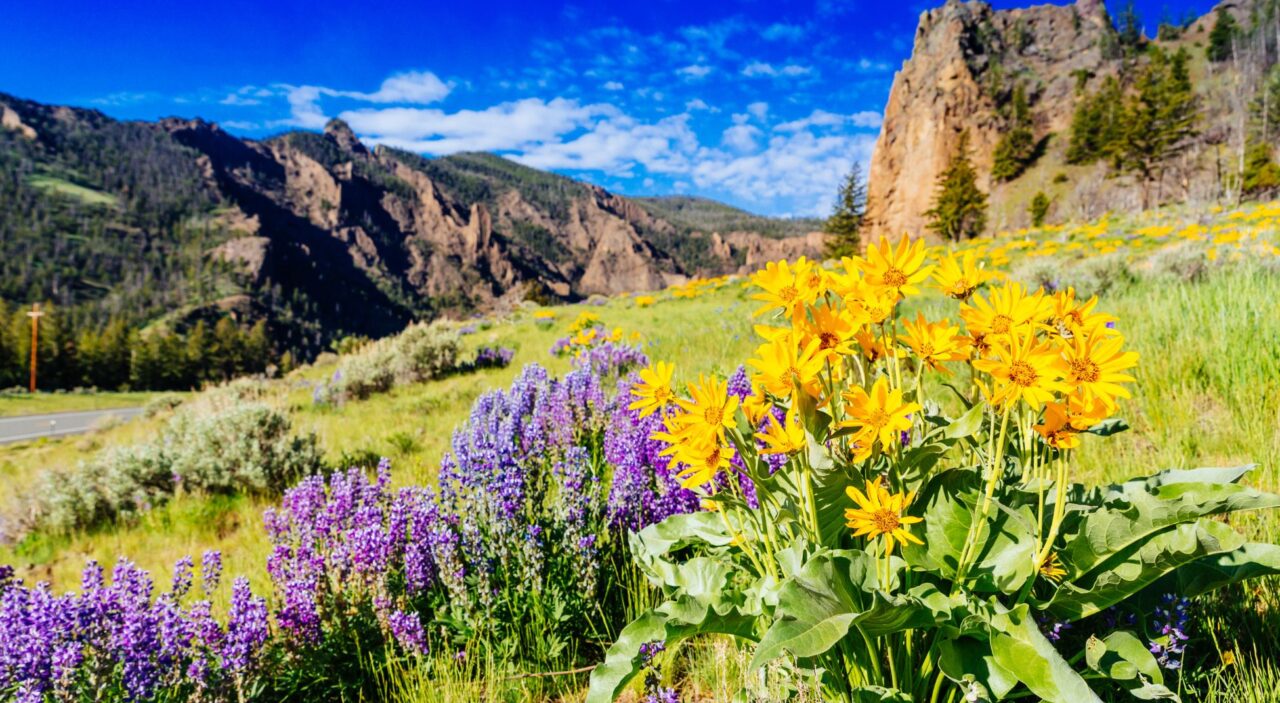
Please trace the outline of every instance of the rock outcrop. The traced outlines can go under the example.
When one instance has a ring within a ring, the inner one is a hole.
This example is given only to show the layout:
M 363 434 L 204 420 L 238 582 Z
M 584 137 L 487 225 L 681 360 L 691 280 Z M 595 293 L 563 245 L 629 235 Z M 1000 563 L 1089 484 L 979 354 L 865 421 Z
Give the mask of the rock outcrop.
M 1108 209 L 1139 207 L 1139 187 L 1129 178 L 1119 178 L 1102 163 L 1080 166 L 1065 163 L 1071 122 L 1081 90 L 1094 90 L 1107 76 L 1117 74 L 1125 62 L 1143 62 L 1142 55 L 1125 57 L 1119 37 L 1101 0 L 1081 0 L 1069 5 L 1045 5 L 997 11 L 985 2 L 949 0 L 942 7 L 921 13 L 911 56 L 895 76 L 869 171 L 867 218 L 870 236 L 926 235 L 926 211 L 932 206 L 938 177 L 948 165 L 963 131 L 970 133 L 970 155 L 979 174 L 980 187 L 991 195 L 989 226 L 994 230 L 1027 225 L 1028 202 L 1038 190 L 1049 194 L 1058 218 L 1095 216 Z M 1202 105 L 1201 140 L 1189 149 L 1157 199 L 1187 198 L 1221 189 L 1220 174 L 1207 145 L 1215 133 L 1220 138 L 1229 119 L 1221 92 L 1227 66 L 1192 70 Z M 994 147 L 1010 124 L 1010 102 L 1015 86 L 1021 86 L 1027 97 L 1040 156 L 1027 172 L 1008 183 L 993 183 L 990 178 Z M 1145 40 L 1171 51 L 1186 47 L 1194 62 L 1203 62 L 1205 39 L 1214 19 L 1212 11 L 1173 39 Z M 1249 13 L 1241 7 L 1251 0 L 1226 0 L 1221 5 L 1242 19 Z

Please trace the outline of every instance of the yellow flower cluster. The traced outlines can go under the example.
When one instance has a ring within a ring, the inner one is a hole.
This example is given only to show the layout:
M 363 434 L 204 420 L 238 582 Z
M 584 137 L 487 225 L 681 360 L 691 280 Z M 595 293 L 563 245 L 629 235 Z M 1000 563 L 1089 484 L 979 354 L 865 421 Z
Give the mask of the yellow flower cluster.
M 1117 399 L 1125 397 L 1138 354 L 1125 350 L 1114 318 L 1096 310 L 1097 299 L 1079 300 L 1071 289 L 1052 294 L 1002 282 L 974 251 L 942 255 L 905 236 L 895 244 L 883 240 L 868 249 L 864 257 L 846 257 L 830 268 L 806 259 L 771 263 L 750 278 L 765 322 L 755 327 L 763 341 L 750 361 L 752 392 L 743 398 L 728 392 L 725 380 L 702 375 L 681 398 L 672 387 L 673 366 L 662 361 L 641 374 L 633 406 L 645 414 L 662 413 L 665 430 L 655 435 L 679 464 L 684 486 L 713 493 L 715 476 L 733 464 L 736 452 L 746 447 L 804 462 L 807 449 L 818 445 L 848 466 L 871 467 L 877 458 L 899 458 L 913 432 L 924 430 L 925 372 L 948 377 L 961 370 L 977 402 L 986 401 L 991 418 L 1017 417 L 1025 437 L 1037 432 L 1046 446 L 1057 452 L 1078 446 L 1081 433 L 1114 413 Z M 905 515 L 911 497 L 904 490 L 895 493 L 865 471 L 866 487 L 848 492 L 858 507 L 847 512 L 850 528 L 870 538 L 885 536 L 888 549 L 913 540 L 906 528 L 915 520 Z M 928 287 L 959 303 L 959 321 L 927 319 L 923 313 L 899 318 L 903 301 L 923 294 Z M 890 475 L 890 486 L 902 488 Z
M 737 278 L 731 274 L 712 278 L 694 278 L 682 284 L 669 286 L 667 290 L 673 297 L 689 299 L 697 298 L 705 294 L 718 290 Z

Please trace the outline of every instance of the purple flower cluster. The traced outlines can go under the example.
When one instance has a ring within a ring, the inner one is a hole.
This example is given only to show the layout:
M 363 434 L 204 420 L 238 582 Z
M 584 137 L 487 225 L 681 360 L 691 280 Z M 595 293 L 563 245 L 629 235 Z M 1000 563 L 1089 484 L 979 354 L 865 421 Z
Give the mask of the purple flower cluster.
M 613 477 L 608 499 L 607 514 L 610 527 L 634 531 L 659 522 L 672 515 L 693 512 L 699 509 L 699 500 L 696 494 L 682 487 L 669 457 L 659 455 L 666 445 L 651 436 L 663 428 L 663 418 L 657 413 L 641 418 L 638 410 L 630 410 L 625 403 L 619 403 L 605 431 L 603 447 L 605 460 L 613 467 Z
M 478 350 L 472 363 L 472 368 L 504 368 L 510 364 L 514 356 L 514 350 L 503 347 L 494 347 L 486 346 Z
M 675 690 L 661 685 L 661 666 L 657 659 L 658 655 L 665 651 L 665 643 L 659 640 L 643 643 L 640 648 L 641 664 L 645 671 L 644 688 L 645 696 L 641 699 L 641 703 L 679 703 L 679 696 Z
M 181 697 L 216 700 L 234 697 L 233 692 L 244 690 L 260 672 L 263 654 L 269 637 L 266 601 L 253 596 L 245 579 L 233 583 L 232 600 L 225 627 L 213 618 L 208 599 L 183 605 L 194 581 L 192 560 L 185 558 L 176 563 L 171 591 L 156 596 L 150 574 L 121 559 L 108 580 L 101 566 L 90 561 L 83 572 L 81 592 L 56 596 L 45 582 L 30 588 L 11 578 L 0 587 L 0 691 L 10 691 L 18 701 L 69 700 L 113 690 L 126 700 L 148 701 L 167 691 Z M 203 573 L 209 573 L 210 553 L 206 553 Z M 206 593 L 217 586 L 205 581 L 201 586 Z
M 1156 635 L 1149 645 L 1149 649 L 1155 656 L 1160 666 L 1168 670 L 1177 670 L 1181 668 L 1183 654 L 1189 637 L 1186 631 L 1188 625 L 1191 602 L 1186 598 L 1178 597 L 1172 594 L 1165 594 L 1161 600 L 1161 605 L 1153 612 L 1152 627 Z
M 574 361 L 576 367 L 586 369 L 601 379 L 619 378 L 631 371 L 648 365 L 649 361 L 647 356 L 633 345 L 607 341 L 579 352 Z

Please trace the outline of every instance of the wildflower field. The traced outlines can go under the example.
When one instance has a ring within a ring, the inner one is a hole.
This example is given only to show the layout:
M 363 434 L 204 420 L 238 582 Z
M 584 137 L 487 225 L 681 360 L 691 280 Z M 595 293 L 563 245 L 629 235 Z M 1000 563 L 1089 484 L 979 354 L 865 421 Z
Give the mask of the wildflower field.
M 1100 700 L 1273 701 L 1280 683 L 1280 370 L 1280 203 L 1208 212 L 1168 211 L 995 236 L 948 249 L 900 240 L 871 243 L 863 258 L 771 264 L 750 277 L 697 280 L 663 291 L 430 326 L 325 359 L 279 380 L 243 380 L 193 396 L 155 399 L 144 419 L 81 437 L 4 448 L 0 511 L 0 697 L 17 700 L 311 701 L 772 700 L 855 701 Z

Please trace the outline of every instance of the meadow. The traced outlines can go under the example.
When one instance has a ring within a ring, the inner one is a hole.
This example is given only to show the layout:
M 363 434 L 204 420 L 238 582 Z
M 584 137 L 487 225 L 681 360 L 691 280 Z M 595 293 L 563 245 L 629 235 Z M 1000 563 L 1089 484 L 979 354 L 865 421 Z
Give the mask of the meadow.
M 206 700 L 582 700 L 588 677 L 625 626 L 671 590 L 654 586 L 633 562 L 634 534 L 668 516 L 699 510 L 700 499 L 682 493 L 674 464 L 649 455 L 647 432 L 620 438 L 618 427 L 648 428 L 628 407 L 635 372 L 658 360 L 675 363 L 672 389 L 698 383 L 704 373 L 728 379 L 757 352 L 758 288 L 746 279 L 697 280 L 669 290 L 554 307 L 523 306 L 510 314 L 448 324 L 463 359 L 487 350 L 511 350 L 511 361 L 400 383 L 358 397 L 347 392 L 351 360 L 329 355 L 283 379 L 253 382 L 252 400 L 286 417 L 293 436 L 315 436 L 315 472 L 360 467 L 325 481 L 306 480 L 282 499 L 279 490 L 178 490 L 117 516 L 64 529 L 22 529 L 0 554 L 26 584 L 47 581 L 51 594 L 110 589 L 84 581 L 86 559 L 109 567 L 123 555 L 157 584 L 175 583 L 170 612 L 221 631 L 177 654 L 150 655 L 146 685 L 132 679 L 127 666 L 81 663 L 62 682 L 34 694 L 0 675 L 12 694 L 50 700 L 91 682 L 121 699 Z M 1169 469 L 1258 465 L 1241 480 L 1260 493 L 1280 488 L 1280 202 L 1207 212 L 1169 210 L 994 236 L 953 248 L 953 256 L 972 254 L 1002 278 L 1098 299 L 1138 358 L 1128 399 L 1117 410 L 1130 429 L 1105 438 L 1087 437 L 1070 459 L 1074 480 L 1093 487 Z M 1280 687 L 1280 580 L 1270 577 L 1238 583 L 1173 607 L 1184 642 L 1175 668 L 1164 667 L 1163 682 L 1185 700 L 1268 701 Z M 629 700 L 727 700 L 744 685 L 762 699 L 823 699 L 786 661 L 752 671 L 753 646 L 708 633 L 642 653 L 644 674 L 623 689 Z M 145 418 L 80 437 L 5 447 L 0 462 L 5 508 L 12 516 L 46 472 L 69 472 L 116 446 L 138 445 L 161 433 L 200 398 L 158 401 Z M 956 318 L 954 302 L 930 284 L 900 304 L 898 320 Z M 1275 542 L 1280 534 L 1280 513 L 1259 510 L 1218 516 L 1254 542 Z M 953 416 L 965 410 L 942 384 L 948 378 L 930 375 L 915 390 Z M 201 674 L 198 687 L 164 678 L 167 657 L 225 673 Z M 213 550 L 220 569 L 198 605 L 192 560 Z M 523 408 L 529 418 L 547 416 L 536 432 L 501 422 L 503 408 Z M 347 527 L 346 538 L 307 527 L 328 519 Z M 362 528 L 390 541 L 376 549 L 354 539 Z M 431 563 L 433 575 L 414 585 L 421 559 Z M 937 700 L 959 700 L 967 689 L 949 686 Z M 116 574 L 117 582 L 143 579 L 132 567 Z M 241 642 L 233 656 L 212 643 Z M 0 661 L 0 672 L 16 672 L 13 658 Z M 305 553 L 325 562 L 317 572 Z

